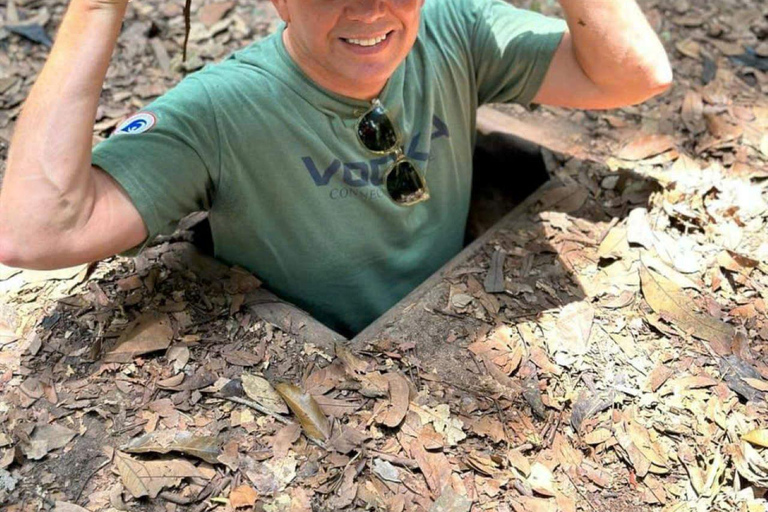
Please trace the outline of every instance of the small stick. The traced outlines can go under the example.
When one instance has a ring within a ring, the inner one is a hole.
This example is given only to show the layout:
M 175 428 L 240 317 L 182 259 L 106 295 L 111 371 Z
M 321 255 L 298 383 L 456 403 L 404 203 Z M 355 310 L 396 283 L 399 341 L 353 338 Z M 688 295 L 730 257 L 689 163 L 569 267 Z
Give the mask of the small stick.
M 185 34 L 183 46 L 183 62 L 186 62 L 187 52 L 187 47 L 189 38 L 191 21 L 190 22 L 191 0 L 186 0 L 183 13 L 184 13 L 185 30 Z
M 216 398 L 227 400 L 250 407 L 268 416 L 272 417 L 278 421 L 286 425 L 291 425 L 295 423 L 265 408 L 256 402 L 246 399 L 238 397 L 225 397 L 219 396 Z M 328 447 L 323 442 L 306 435 L 306 431 L 305 434 L 306 438 L 313 443 L 324 450 L 328 450 Z
M 375 456 L 393 464 L 412 469 L 419 469 L 417 462 L 413 460 L 389 454 L 372 449 L 368 449 L 369 453 L 370 452 L 376 455 Z
M 254 401 L 238 397 L 218 397 L 226 400 L 245 405 L 254 409 L 260 412 L 265 415 L 270 416 L 282 423 L 286 425 L 294 424 L 293 422 L 271 411 Z

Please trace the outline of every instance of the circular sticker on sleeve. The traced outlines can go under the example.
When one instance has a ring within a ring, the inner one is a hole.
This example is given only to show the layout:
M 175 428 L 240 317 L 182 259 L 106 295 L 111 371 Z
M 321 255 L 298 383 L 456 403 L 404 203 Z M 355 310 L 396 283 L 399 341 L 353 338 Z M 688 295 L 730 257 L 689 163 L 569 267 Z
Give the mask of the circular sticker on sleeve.
M 140 134 L 149 131 L 156 123 L 156 118 L 154 114 L 150 112 L 141 112 L 130 117 L 118 126 L 114 133 L 117 134 Z

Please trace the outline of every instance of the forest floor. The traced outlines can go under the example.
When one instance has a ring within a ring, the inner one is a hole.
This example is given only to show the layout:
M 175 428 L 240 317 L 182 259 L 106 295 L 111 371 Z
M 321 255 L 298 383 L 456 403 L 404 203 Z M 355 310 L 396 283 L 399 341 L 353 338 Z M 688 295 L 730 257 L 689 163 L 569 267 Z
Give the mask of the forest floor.
M 633 510 L 765 512 L 768 508 L 768 54 L 768 5 L 757 0 L 640 2 L 668 50 L 676 75 L 672 90 L 641 106 L 602 112 L 576 112 L 543 107 L 530 114 L 509 106 L 500 109 L 543 126 L 564 122 L 581 129 L 571 148 L 553 154 L 549 166 L 556 184 L 485 245 L 475 258 L 448 273 L 426 316 L 444 327 L 407 337 L 381 337 L 364 346 L 305 341 L 294 328 L 253 316 L 244 299 L 261 283 L 236 267 L 211 280 L 181 257 L 190 233 L 182 230 L 132 259 L 119 257 L 60 271 L 34 272 L 0 266 L 0 504 L 6 510 L 263 510 L 268 512 L 323 510 L 584 512 Z M 182 4 L 132 0 L 108 76 L 93 132 L 96 143 L 123 120 L 181 79 Z M 11 0 L 0 7 L 0 176 L 16 116 L 49 51 L 43 40 L 54 35 L 65 6 L 64 2 Z M 194 8 L 187 72 L 218 59 L 273 30 L 277 23 L 270 2 L 226 1 Z M 457 382 L 427 346 L 455 355 L 477 379 Z M 547 13 L 558 13 L 555 1 L 524 3 Z

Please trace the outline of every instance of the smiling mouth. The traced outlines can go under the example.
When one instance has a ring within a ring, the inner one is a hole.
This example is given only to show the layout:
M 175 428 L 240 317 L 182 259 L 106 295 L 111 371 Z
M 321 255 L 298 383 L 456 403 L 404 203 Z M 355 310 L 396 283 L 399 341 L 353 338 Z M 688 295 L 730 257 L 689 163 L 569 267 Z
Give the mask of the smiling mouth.
M 339 38 L 348 43 L 363 47 L 371 47 L 380 44 L 386 40 L 394 31 L 390 31 L 385 34 L 381 36 L 374 38 L 363 39 L 353 38 Z

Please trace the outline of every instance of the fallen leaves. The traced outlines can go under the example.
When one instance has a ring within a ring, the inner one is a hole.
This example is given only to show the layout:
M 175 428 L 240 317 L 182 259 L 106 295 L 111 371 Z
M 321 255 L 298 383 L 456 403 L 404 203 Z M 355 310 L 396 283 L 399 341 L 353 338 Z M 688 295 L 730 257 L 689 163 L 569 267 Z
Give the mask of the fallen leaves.
M 118 340 L 115 347 L 105 355 L 104 360 L 108 362 L 117 362 L 124 363 L 131 362 L 135 357 L 145 354 L 166 349 L 170 346 L 174 334 L 167 315 L 154 313 L 147 313 L 136 320 L 132 328 L 128 329 Z
M 684 332 L 695 337 L 711 342 L 713 347 L 730 347 L 732 341 L 735 334 L 733 327 L 706 314 L 698 312 L 695 304 L 675 283 L 659 274 L 642 265 L 640 272 L 643 293 L 649 305 L 664 318 L 668 319 L 676 326 Z M 725 349 L 721 348 L 721 352 Z
M 387 373 L 386 377 L 389 384 L 389 405 L 385 411 L 379 415 L 378 420 L 385 425 L 392 428 L 397 427 L 402 421 L 408 411 L 410 399 L 409 400 L 410 390 L 408 381 L 400 375 L 395 373 Z
M 331 425 L 317 403 L 311 395 L 301 390 L 299 387 L 292 384 L 283 382 L 274 387 L 299 421 L 306 435 L 310 438 L 317 441 L 323 442 L 329 439 L 331 434 Z
M 198 436 L 186 431 L 164 430 L 146 434 L 132 440 L 120 449 L 126 453 L 155 453 L 164 454 L 172 452 L 179 452 L 196 457 L 212 464 L 217 463 L 221 451 L 217 437 L 210 436 Z
M 267 409 L 277 414 L 288 414 L 289 410 L 285 402 L 281 396 L 265 378 L 247 373 L 242 373 L 241 377 L 243 389 L 248 397 L 261 405 Z
M 146 496 L 150 498 L 156 498 L 165 487 L 173 487 L 179 484 L 186 478 L 203 476 L 197 468 L 186 460 L 177 459 L 141 461 L 116 451 L 115 456 L 115 466 L 127 491 L 135 498 Z
M 636 137 L 628 143 L 618 152 L 617 156 L 622 159 L 627 160 L 641 160 L 661 154 L 674 148 L 675 146 L 675 138 L 669 135 L 651 134 Z

